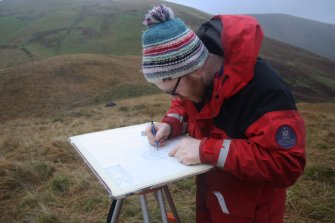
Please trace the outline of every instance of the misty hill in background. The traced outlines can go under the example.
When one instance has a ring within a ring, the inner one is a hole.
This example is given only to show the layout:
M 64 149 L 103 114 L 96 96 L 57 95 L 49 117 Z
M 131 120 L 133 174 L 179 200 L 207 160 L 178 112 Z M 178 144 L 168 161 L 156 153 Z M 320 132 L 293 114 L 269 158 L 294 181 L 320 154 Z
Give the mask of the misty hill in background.
M 162 2 L 151 0 L 120 1 L 110 0 L 60 0 L 56 1 L 46 0 L 6 0 L 0 3 L 0 27 L 4 34 L 0 36 L 0 110 L 2 121 L 6 118 L 53 113 L 70 108 L 125 98 L 129 98 L 147 94 L 155 94 L 159 92 L 154 86 L 147 83 L 140 72 L 141 38 L 142 32 L 145 28 L 142 24 L 146 10 Z M 292 88 L 298 101 L 315 102 L 333 102 L 335 93 L 335 62 L 306 51 L 272 39 L 265 38 L 261 53 L 277 69 Z M 194 30 L 210 16 L 197 10 L 175 4 L 164 3 L 173 8 L 177 17 L 181 17 Z
M 266 60 L 270 61 L 271 65 L 276 69 L 292 89 L 297 100 L 305 102 L 335 102 L 335 62 L 297 47 L 292 46 L 279 41 L 268 38 L 265 38 L 262 45 L 261 54 Z
M 90 53 L 113 55 L 140 55 L 141 51 L 141 38 L 142 32 L 145 28 L 142 22 L 146 13 L 154 5 L 162 4 L 162 1 L 148 0 L 117 1 L 111 0 L 37 0 L 6 0 L 0 3 L 0 25 L 2 32 L 6 34 L 0 36 L 0 42 L 1 56 L 0 66 L 11 66 L 26 61 L 53 56 L 67 54 Z M 192 28 L 198 27 L 209 16 L 203 13 L 181 6 L 173 7 L 176 14 L 180 15 Z M 17 59 L 15 60 L 10 60 L 4 55 L 8 55 Z M 168 5 L 176 6 L 173 3 Z
M 311 20 L 288 15 L 282 14 L 253 14 L 252 16 L 256 17 L 262 26 L 264 33 L 266 36 L 289 44 L 315 53 L 327 58 L 331 59 L 335 62 L 335 25 L 320 22 Z
M 78 54 L 74 55 L 57 56 L 8 68 L 0 69 L 0 121 L 21 117 L 44 116 L 54 116 L 61 112 L 90 105 L 99 104 L 126 98 L 132 98 L 144 95 L 161 93 L 155 86 L 146 82 L 140 70 L 141 56 L 108 56 L 89 54 Z M 271 39 L 265 39 L 262 53 L 281 74 L 291 86 L 297 99 L 306 102 L 334 102 L 335 81 L 332 72 L 335 68 L 335 64 L 308 52 Z M 287 55 L 288 50 L 293 54 Z

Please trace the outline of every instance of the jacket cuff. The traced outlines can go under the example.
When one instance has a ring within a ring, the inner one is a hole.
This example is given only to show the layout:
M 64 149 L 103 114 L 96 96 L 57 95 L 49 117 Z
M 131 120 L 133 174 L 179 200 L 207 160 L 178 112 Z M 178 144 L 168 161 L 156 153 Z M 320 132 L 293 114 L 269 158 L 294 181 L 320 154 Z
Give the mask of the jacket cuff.
M 171 132 L 169 138 L 172 138 L 181 135 L 185 133 L 184 130 L 184 124 L 177 119 L 173 117 L 165 116 L 164 116 L 161 122 L 169 124 L 171 128 Z
M 202 139 L 199 147 L 199 151 L 200 161 L 203 163 L 211 164 L 212 165 L 217 166 L 220 153 L 222 147 L 223 141 L 222 139 L 217 139 L 206 138 Z
M 210 164 L 214 166 L 223 167 L 225 160 L 221 160 L 224 162 L 219 161 L 221 158 L 226 141 L 230 141 L 231 140 L 215 139 L 209 138 L 205 138 L 201 140 L 199 151 L 200 159 L 201 163 L 206 163 Z

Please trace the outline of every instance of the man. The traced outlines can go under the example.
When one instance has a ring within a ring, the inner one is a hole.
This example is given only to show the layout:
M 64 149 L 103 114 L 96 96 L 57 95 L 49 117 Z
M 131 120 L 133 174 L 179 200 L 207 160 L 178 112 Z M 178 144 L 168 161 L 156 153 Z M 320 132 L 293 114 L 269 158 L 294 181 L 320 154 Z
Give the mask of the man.
M 164 6 L 158 6 L 149 11 L 144 22 L 149 28 L 142 34 L 143 58 L 142 67 L 145 78 L 163 91 L 172 96 L 171 106 L 161 122 L 155 125 L 156 135 L 152 134 L 149 126 L 146 130 L 149 142 L 154 145 L 157 141 L 162 147 L 167 139 L 186 133 L 190 136 L 174 148 L 169 154 L 185 165 L 193 165 L 204 163 L 216 166 L 211 172 L 197 176 L 196 221 L 200 223 L 213 222 L 274 223 L 283 222 L 285 205 L 286 187 L 293 185 L 305 167 L 305 134 L 304 123 L 296 107 L 291 91 L 275 71 L 266 61 L 257 57 L 263 36 L 262 30 L 254 18 L 246 16 L 216 16 L 202 26 L 197 33 L 200 39 L 179 19 L 175 19 L 171 9 Z

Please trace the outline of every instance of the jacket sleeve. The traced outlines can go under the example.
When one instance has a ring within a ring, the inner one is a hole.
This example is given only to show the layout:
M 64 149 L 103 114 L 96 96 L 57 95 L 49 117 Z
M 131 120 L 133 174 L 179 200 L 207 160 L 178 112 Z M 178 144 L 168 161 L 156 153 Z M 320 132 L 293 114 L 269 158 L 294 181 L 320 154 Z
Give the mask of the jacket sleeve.
M 245 133 L 247 139 L 222 139 L 204 138 L 200 145 L 200 158 L 203 163 L 208 163 L 214 165 L 231 174 L 241 179 L 253 182 L 266 182 L 279 187 L 287 187 L 293 185 L 297 178 L 301 175 L 305 165 L 305 132 L 304 123 L 298 111 L 294 110 L 278 111 L 270 112 L 265 114 L 255 122 L 249 126 Z
M 176 98 L 172 100 L 171 101 L 171 105 L 164 117 L 162 118 L 161 122 L 166 123 L 170 125 L 172 130 L 170 135 L 169 137 L 171 138 L 180 135 L 185 134 L 187 130 L 187 114 L 183 105 L 181 101 L 177 98 Z

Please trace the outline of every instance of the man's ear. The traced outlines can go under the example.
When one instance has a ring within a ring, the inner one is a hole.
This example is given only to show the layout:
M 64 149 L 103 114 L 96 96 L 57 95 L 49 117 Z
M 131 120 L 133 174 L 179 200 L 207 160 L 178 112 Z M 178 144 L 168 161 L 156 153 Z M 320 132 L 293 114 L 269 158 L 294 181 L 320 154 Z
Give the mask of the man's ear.
M 199 68 L 198 69 L 194 71 L 189 74 L 188 75 L 192 77 L 197 77 L 197 78 L 201 76 L 202 70 L 203 69 Z

